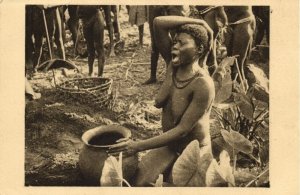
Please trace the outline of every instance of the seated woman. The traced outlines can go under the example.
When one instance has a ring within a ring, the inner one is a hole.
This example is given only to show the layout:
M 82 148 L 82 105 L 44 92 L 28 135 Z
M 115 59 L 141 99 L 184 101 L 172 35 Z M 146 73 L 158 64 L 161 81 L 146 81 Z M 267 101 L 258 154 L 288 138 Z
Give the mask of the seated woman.
M 149 139 L 136 141 L 128 141 L 122 142 L 110 148 L 109 153 L 114 154 L 122 152 L 126 155 L 132 155 L 138 152 L 150 149 L 153 149 L 144 156 L 139 164 L 137 172 L 133 183 L 137 186 L 148 186 L 155 182 L 159 175 L 169 170 L 185 147 L 193 140 L 199 140 L 200 147 L 203 152 L 211 152 L 211 140 L 209 130 L 209 117 L 211 108 L 215 95 L 214 84 L 206 68 L 206 59 L 213 43 L 213 32 L 203 20 L 177 16 L 162 16 L 154 19 L 155 40 L 165 61 L 169 63 L 166 79 L 160 89 L 156 99 L 156 106 L 162 109 L 162 122 L 163 134 Z M 171 29 L 176 31 L 173 41 L 169 35 Z

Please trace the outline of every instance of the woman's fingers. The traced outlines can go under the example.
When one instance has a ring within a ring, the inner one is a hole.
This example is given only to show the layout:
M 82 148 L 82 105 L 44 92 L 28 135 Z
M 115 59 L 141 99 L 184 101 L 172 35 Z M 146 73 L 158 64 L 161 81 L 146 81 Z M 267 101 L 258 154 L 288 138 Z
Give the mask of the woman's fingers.
M 124 147 L 120 147 L 122 148 L 111 148 L 106 152 L 110 153 L 121 152 L 126 150 L 126 148 Z
M 127 142 L 122 142 L 117 144 L 116 144 L 109 147 L 108 152 L 109 153 L 119 152 L 124 151 L 127 147 Z
M 108 153 L 109 156 L 119 157 L 120 152 L 115 152 L 113 153 Z M 122 156 L 124 157 L 124 151 Z
M 108 152 L 107 150 L 108 153 L 121 152 L 126 150 L 126 147 L 120 147 L 116 148 L 109 148 Z
M 127 145 L 127 142 L 120 142 L 122 143 L 115 144 L 110 146 L 109 149 L 114 149 L 121 148 Z
M 108 153 L 109 156 L 119 157 L 120 152 L 115 152 L 113 153 Z M 130 154 L 128 153 L 123 151 L 122 156 L 124 158 L 128 157 L 133 155 L 134 154 Z
M 116 143 L 124 142 L 129 140 L 128 136 L 127 138 L 122 138 L 116 141 Z

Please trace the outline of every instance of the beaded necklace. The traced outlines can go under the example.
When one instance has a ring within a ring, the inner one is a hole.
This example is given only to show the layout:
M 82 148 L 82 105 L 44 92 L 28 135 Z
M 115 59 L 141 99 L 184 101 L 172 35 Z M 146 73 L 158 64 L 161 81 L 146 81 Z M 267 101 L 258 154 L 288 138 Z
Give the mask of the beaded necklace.
M 185 80 L 180 80 L 176 78 L 176 72 L 178 71 L 175 71 L 172 76 L 172 80 L 174 84 L 174 86 L 178 89 L 182 89 L 189 85 L 194 79 L 200 75 L 200 73 L 199 72 L 195 73 L 192 77 Z

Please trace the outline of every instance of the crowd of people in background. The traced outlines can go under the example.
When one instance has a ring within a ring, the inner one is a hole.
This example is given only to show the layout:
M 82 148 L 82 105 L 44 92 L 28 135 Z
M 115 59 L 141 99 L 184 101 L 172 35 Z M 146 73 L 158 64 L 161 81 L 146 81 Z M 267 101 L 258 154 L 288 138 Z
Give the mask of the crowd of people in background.
M 144 23 L 148 22 L 151 37 L 150 74 L 150 78 L 143 83 L 149 84 L 157 82 L 156 74 L 159 52 L 154 40 L 154 35 L 153 22 L 155 17 L 162 16 L 182 16 L 203 19 L 210 27 L 214 33 L 214 47 L 212 51 L 209 55 L 207 64 L 210 74 L 212 74 L 217 63 L 216 58 L 216 45 L 218 39 L 223 41 L 226 47 L 228 56 L 237 56 L 239 67 L 247 75 L 246 61 L 252 46 L 261 44 L 265 33 L 269 44 L 269 13 L 270 11 L 268 6 L 185 6 L 142 5 L 125 5 L 129 16 L 129 24 L 138 26 L 139 36 L 139 47 L 143 46 Z M 109 33 L 109 53 L 108 57 L 115 56 L 114 45 L 121 40 L 122 29 L 120 27 L 118 19 L 120 6 L 116 5 L 62 5 L 58 6 L 44 5 L 26 5 L 26 64 L 34 70 L 41 62 L 42 54 L 42 47 L 43 39 L 46 35 L 43 17 L 44 12 L 47 25 L 48 36 L 55 39 L 53 39 L 58 51 L 58 58 L 63 58 L 63 50 L 65 39 L 65 29 L 68 28 L 72 35 L 72 39 L 75 50 L 75 54 L 78 54 L 78 47 L 80 39 L 78 35 L 79 27 L 82 27 L 85 41 L 87 48 L 88 64 L 90 77 L 93 73 L 93 66 L 96 55 L 98 59 L 98 76 L 103 76 L 103 71 L 105 62 L 104 47 L 104 30 L 107 29 Z M 232 76 L 236 75 L 236 70 L 232 70 Z M 50 46 L 53 47 L 54 43 L 50 40 Z M 65 17 L 67 12 L 68 18 Z

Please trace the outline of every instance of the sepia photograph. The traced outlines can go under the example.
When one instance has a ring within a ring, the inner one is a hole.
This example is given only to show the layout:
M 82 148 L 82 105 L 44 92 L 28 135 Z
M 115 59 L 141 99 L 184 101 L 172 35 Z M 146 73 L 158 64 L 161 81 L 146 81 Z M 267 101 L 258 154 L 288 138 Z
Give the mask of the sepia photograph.
M 0 174 L 0 195 L 66 195 L 142 195 L 198 195 L 205 194 L 240 195 L 296 195 L 300 193 L 299 179 L 300 173 L 299 90 L 299 29 L 299 2 L 295 0 L 286 1 L 272 0 L 175 1 L 97 0 L 51 0 L 0 0 Z
M 25 102 L 25 186 L 83 186 L 150 187 L 254 187 L 269 188 L 272 183 L 269 178 L 269 63 L 270 37 L 270 6 L 172 5 L 30 5 L 25 5 Z

